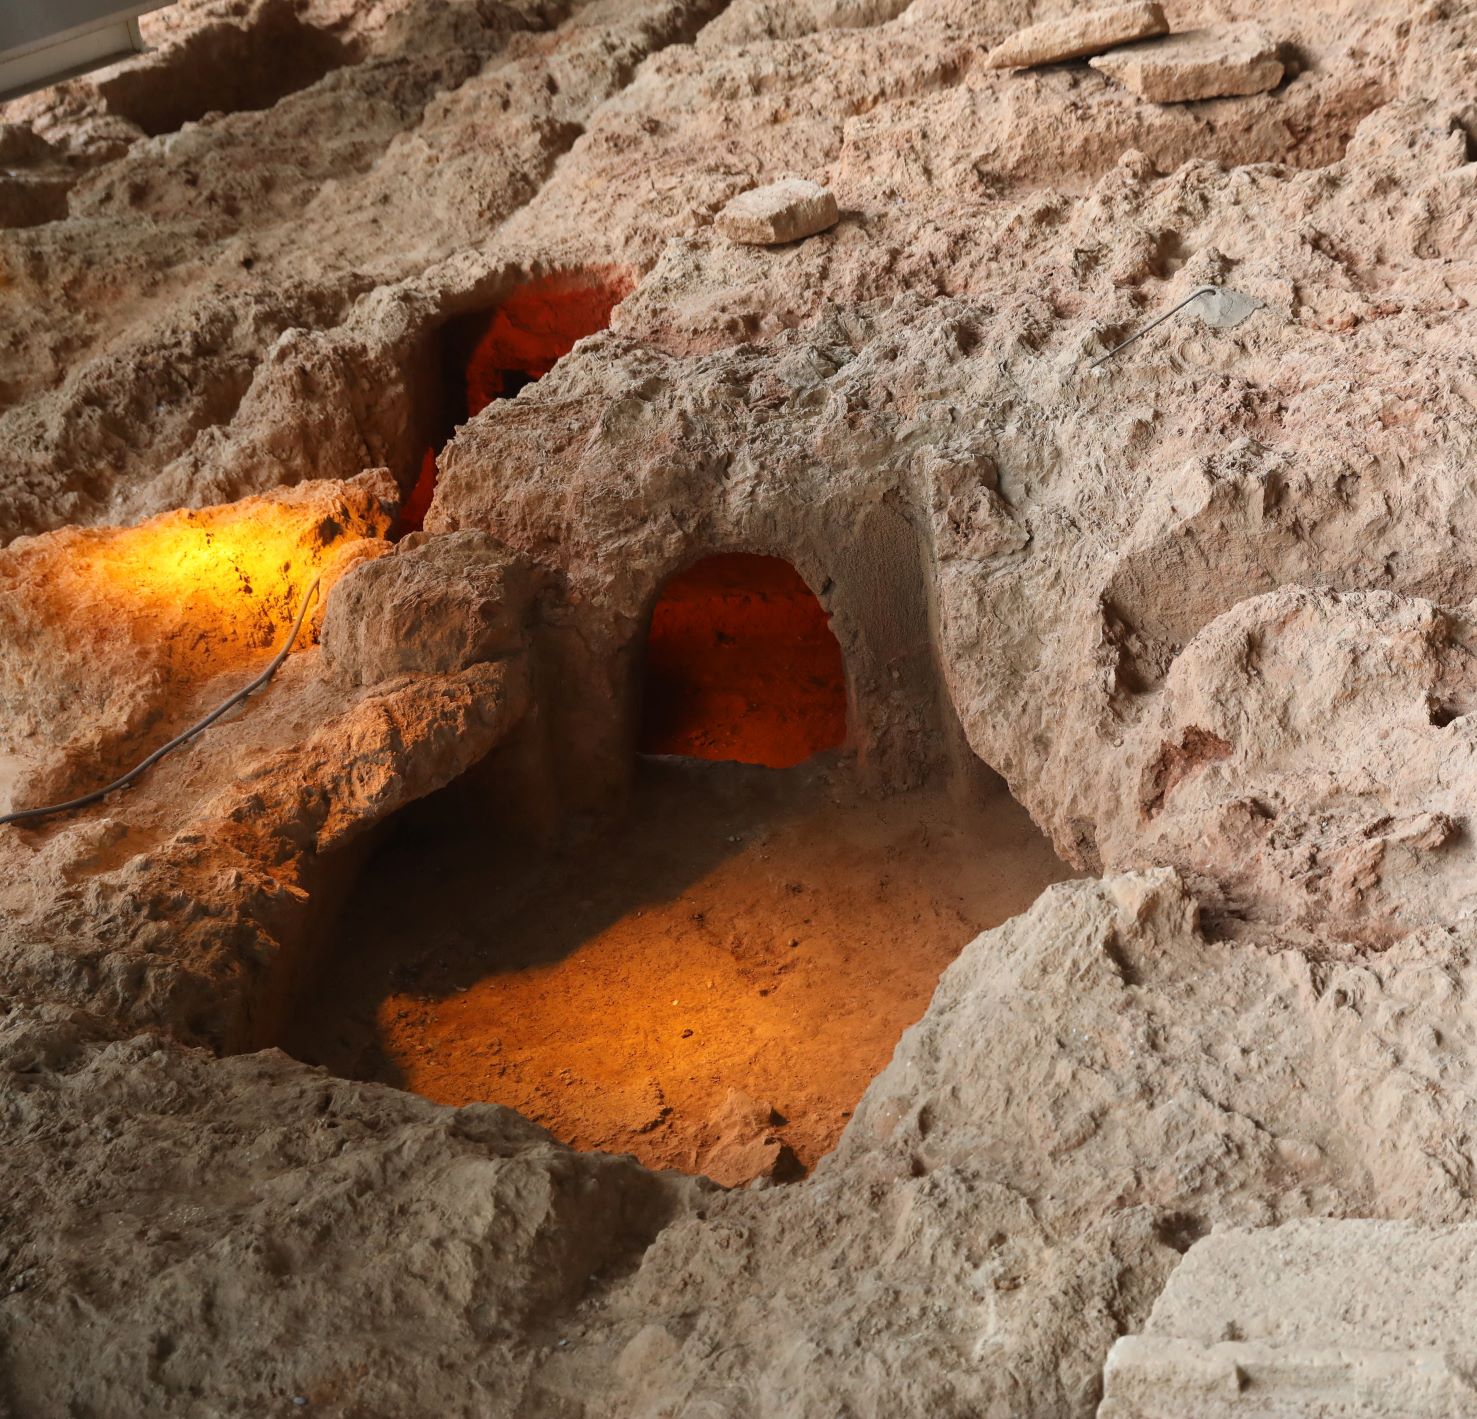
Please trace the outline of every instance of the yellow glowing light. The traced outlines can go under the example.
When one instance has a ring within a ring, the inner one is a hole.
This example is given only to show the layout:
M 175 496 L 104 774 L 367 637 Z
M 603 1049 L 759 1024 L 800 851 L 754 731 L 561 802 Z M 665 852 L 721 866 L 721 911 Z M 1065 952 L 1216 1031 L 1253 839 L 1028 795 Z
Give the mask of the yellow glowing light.
M 336 561 L 341 542 L 354 534 L 320 510 L 256 501 L 174 514 L 80 546 L 68 580 L 87 582 L 89 592 L 113 602 L 141 639 L 185 622 L 199 633 L 193 637 L 169 636 L 176 671 L 220 668 L 223 651 L 253 652 L 276 642 L 289 626 L 309 585 Z

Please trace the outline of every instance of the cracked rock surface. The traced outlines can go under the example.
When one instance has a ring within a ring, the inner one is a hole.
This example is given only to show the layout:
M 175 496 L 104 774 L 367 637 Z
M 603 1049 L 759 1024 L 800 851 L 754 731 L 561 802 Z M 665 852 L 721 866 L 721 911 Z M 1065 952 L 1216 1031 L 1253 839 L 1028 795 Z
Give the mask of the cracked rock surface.
M 1195 1307 L 1203 1277 L 1291 1247 L 1301 1275 L 1377 1287 L 1392 1235 L 1442 1256 L 1441 1229 L 1475 1222 L 1477 598 L 1477 16 L 1459 4 L 1169 2 L 1138 81 L 1107 77 L 1136 58 L 997 68 L 1036 26 L 1081 27 L 1083 12 L 1050 0 L 191 0 L 145 19 L 152 53 L 7 105 L 0 133 L 0 812 L 95 787 L 236 688 L 279 644 L 311 579 L 323 587 L 306 639 L 265 693 L 114 800 L 0 838 L 0 1415 L 854 1416 L 1091 1416 L 1106 1393 L 1113 1419 L 1190 1412 L 1176 1366 L 1219 1342 Z M 566 1147 L 506 1108 L 454 1108 L 311 1069 L 270 1048 L 356 870 L 395 814 L 489 764 L 510 807 L 533 795 L 554 821 L 603 813 L 627 789 L 644 623 L 666 578 L 711 551 L 784 556 L 819 595 L 848 667 L 848 765 L 877 794 L 990 766 L 1082 879 L 965 946 L 827 1158 L 803 1181 L 733 1189 Z M 445 331 L 530 287 L 613 293 L 612 318 L 516 395 L 444 419 Z M 741 195 L 799 175 L 833 195 L 836 222 L 762 247 L 726 238 L 719 215 Z M 1342 1336 L 1295 1287 L 1257 1297 L 1237 1313 L 1281 1317 L 1251 1341 L 1309 1355 Z M 1204 29 L 1259 39 L 1219 58 L 1272 83 L 1149 80 Z M 1089 362 L 1205 284 L 1258 304 L 1226 329 L 1182 312 L 1092 374 Z M 422 530 L 396 540 L 428 446 L 435 478 Z M 1276 1393 L 1246 1384 L 1205 1413 L 1278 1414 Z M 1404 1344 L 1377 1316 L 1359 1345 Z

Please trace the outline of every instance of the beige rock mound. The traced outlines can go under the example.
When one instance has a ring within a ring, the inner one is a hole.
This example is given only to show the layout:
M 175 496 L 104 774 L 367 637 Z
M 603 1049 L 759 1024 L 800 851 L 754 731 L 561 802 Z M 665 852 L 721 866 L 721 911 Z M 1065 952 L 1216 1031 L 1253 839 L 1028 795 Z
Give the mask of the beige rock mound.
M 1078 11 L 1059 19 L 1044 21 L 1017 33 L 990 51 L 983 62 L 991 68 L 1024 68 L 1061 62 L 1097 54 L 1119 45 L 1167 33 L 1168 25 L 1162 8 L 1158 3 L 1144 2 Z
M 347 483 L 311 484 L 221 507 L 163 516 L 131 529 L 72 530 L 19 540 L 0 553 L 15 592 L 0 614 L 0 682 L 15 712 L 0 785 L 27 808 L 104 784 L 254 677 L 278 646 L 315 577 L 324 592 L 295 652 L 260 693 L 98 807 L 0 830 L 0 964 L 10 996 L 46 999 L 67 994 L 98 1014 L 240 1049 L 269 1039 L 323 944 L 325 920 L 361 835 L 408 803 L 435 791 L 482 759 L 523 719 L 530 693 L 524 629 L 532 589 L 525 569 L 481 533 L 390 547 L 380 536 L 394 512 L 394 487 L 381 471 Z M 312 642 L 319 622 L 327 629 L 333 674 Z M 386 572 L 359 578 L 378 559 Z
M 1144 98 L 1157 103 L 1174 103 L 1255 94 L 1274 89 L 1283 79 L 1284 69 L 1276 42 L 1256 23 L 1244 23 L 1176 34 L 1161 42 L 1137 45 L 1092 59 L 1090 65 Z
M 323 616 L 322 645 L 325 670 L 347 686 L 371 685 L 407 672 L 454 672 L 522 650 L 532 590 L 528 569 L 485 533 L 471 531 L 438 538 L 412 534 L 396 545 L 394 554 L 355 566 L 336 589 Z
M 1287 588 L 1240 604 L 1205 628 L 1174 661 L 1154 720 L 1144 726 L 1127 771 L 1138 774 L 1138 814 L 1119 819 L 1103 839 L 1108 859 L 1160 854 L 1200 880 L 1218 879 L 1232 915 L 1383 945 L 1416 926 L 1455 920 L 1477 899 L 1477 846 L 1472 839 L 1470 806 L 1477 787 L 1477 629 L 1465 613 L 1384 592 L 1343 593 Z
M 553 1415 L 543 1371 L 575 1308 L 631 1267 L 673 1213 L 700 1205 L 708 1184 L 644 1171 L 628 1159 L 570 1153 L 513 1112 L 485 1105 L 450 1112 L 399 1091 L 343 1083 L 273 1053 L 221 1061 L 147 1035 L 110 1042 L 90 1030 L 83 1016 L 0 1013 L 0 1099 L 8 1135 L 0 1160 L 6 1194 L 5 1248 L 0 1253 L 0 1362 L 6 1407 L 22 1413 L 262 1415 L 266 1414 Z M 43 1141 L 51 1163 L 36 1169 L 19 1165 Z
M 1474 1217 L 1466 1182 L 1477 1097 L 1463 1073 L 1477 1046 L 1470 1008 L 1476 965 L 1471 934 L 1437 933 L 1367 962 L 1313 965 L 1297 954 L 1206 942 L 1196 929 L 1194 904 L 1168 873 L 1052 887 L 1030 913 L 976 940 L 945 974 L 932 1007 L 867 1093 L 839 1148 L 810 1181 L 783 1190 L 733 1195 L 663 1231 L 634 1279 L 590 1318 L 592 1342 L 625 1343 L 617 1392 L 592 1406 L 601 1415 L 716 1411 L 732 1415 L 835 1413 L 1092 1415 L 1108 1337 L 1138 1328 L 1183 1248 L 1216 1224 L 1264 1225 L 1302 1216 L 1370 1215 L 1444 1222 Z
M 1296 1223 L 1264 1230 L 1227 1229 L 1198 1242 L 1172 1274 L 1142 1334 L 1118 1340 L 1109 1356 L 1100 1419 L 1267 1419 L 1294 1414 L 1300 1419 L 1443 1419 L 1477 1409 L 1477 1312 L 1470 1298 L 1477 1264 L 1477 1226 L 1426 1227 L 1405 1223 L 1352 1220 Z

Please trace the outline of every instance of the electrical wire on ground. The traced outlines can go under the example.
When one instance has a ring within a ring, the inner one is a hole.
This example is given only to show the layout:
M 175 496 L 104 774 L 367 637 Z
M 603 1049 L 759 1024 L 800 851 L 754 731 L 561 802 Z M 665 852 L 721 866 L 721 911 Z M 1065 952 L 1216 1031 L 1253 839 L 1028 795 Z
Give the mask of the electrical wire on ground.
M 129 787 L 146 771 L 170 753 L 198 735 L 232 709 L 268 683 L 285 660 L 296 641 L 310 605 L 319 590 L 320 579 L 315 578 L 305 594 L 291 631 L 285 643 L 262 673 L 246 686 L 108 785 L 80 797 L 60 803 L 16 811 L 0 816 L 0 826 L 37 820 L 95 804 L 113 793 Z

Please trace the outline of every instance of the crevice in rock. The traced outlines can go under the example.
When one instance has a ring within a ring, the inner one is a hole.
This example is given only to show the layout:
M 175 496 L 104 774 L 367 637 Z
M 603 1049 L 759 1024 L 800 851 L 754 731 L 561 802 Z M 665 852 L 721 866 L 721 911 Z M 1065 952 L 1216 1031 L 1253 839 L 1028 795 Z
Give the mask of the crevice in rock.
M 489 307 L 454 316 L 434 331 L 421 347 L 420 368 L 413 382 L 419 393 L 422 450 L 401 517 L 402 531 L 415 531 L 422 526 L 436 489 L 437 456 L 459 427 L 495 401 L 515 397 L 521 389 L 543 377 L 581 339 L 608 327 L 614 307 L 630 291 L 633 281 L 621 272 L 592 271 L 560 271 L 522 281 Z
M 267 109 L 289 94 L 308 87 L 355 58 L 353 49 L 331 33 L 303 21 L 292 6 L 285 4 L 265 7 L 249 29 L 228 22 L 204 27 L 155 58 L 129 63 L 96 84 L 109 112 L 137 125 L 149 138 L 174 132 L 212 112 L 229 113 Z

